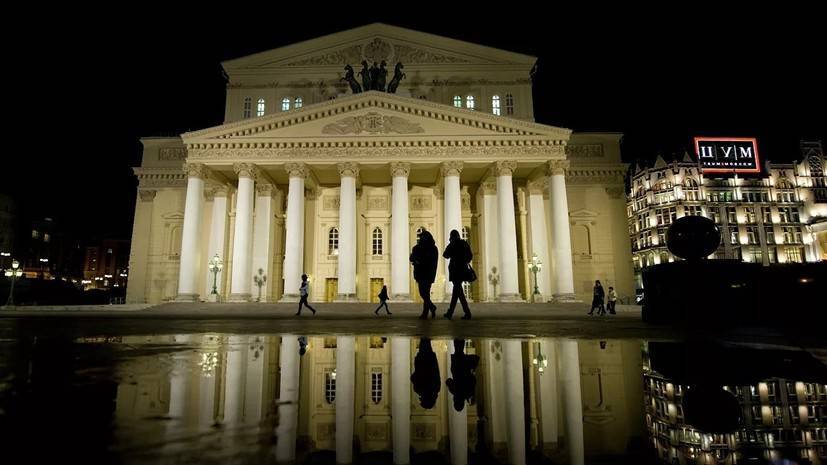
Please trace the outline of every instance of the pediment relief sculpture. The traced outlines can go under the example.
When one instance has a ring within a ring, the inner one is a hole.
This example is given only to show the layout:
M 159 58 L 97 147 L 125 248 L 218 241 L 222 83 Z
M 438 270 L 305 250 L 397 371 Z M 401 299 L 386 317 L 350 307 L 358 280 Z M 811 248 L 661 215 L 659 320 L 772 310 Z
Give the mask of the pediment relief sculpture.
M 371 134 L 386 134 L 390 133 L 407 134 L 425 133 L 420 124 L 411 122 L 403 118 L 396 116 L 384 115 L 377 112 L 371 112 L 363 115 L 347 117 L 330 124 L 325 125 L 322 130 L 322 134 L 335 135 L 358 134 L 366 133 Z

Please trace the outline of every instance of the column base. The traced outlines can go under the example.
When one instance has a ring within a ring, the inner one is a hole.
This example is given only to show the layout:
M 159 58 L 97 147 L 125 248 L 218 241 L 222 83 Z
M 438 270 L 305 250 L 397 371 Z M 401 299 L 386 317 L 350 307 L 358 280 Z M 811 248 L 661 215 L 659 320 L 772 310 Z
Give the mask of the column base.
M 297 294 L 283 294 L 281 298 L 278 302 L 281 303 L 294 303 L 299 302 L 300 298 L 301 297 Z
M 208 302 L 215 303 L 220 302 L 221 300 L 219 295 L 217 294 L 209 294 L 206 301 Z
M 405 303 L 409 303 L 413 302 L 413 300 L 410 295 L 411 294 L 391 294 L 390 296 L 390 300 L 394 302 Z
M 336 298 L 334 300 L 335 303 L 337 303 L 358 302 L 358 299 L 355 293 L 353 294 L 337 294 Z
M 552 301 L 556 303 L 582 303 L 582 301 L 577 299 L 575 294 L 571 293 L 564 294 L 553 294 L 553 298 Z
M 543 303 L 550 302 L 552 299 L 548 296 L 541 294 L 531 294 L 533 295 L 529 296 L 528 302 L 535 303 Z
M 175 302 L 199 302 L 199 294 L 194 293 L 192 294 L 178 294 L 175 299 Z
M 516 293 L 510 293 L 508 294 L 500 294 L 498 297 L 498 302 L 517 302 L 524 303 L 525 301 L 520 294 Z
M 251 293 L 231 293 L 227 301 L 231 303 L 246 303 L 251 301 Z

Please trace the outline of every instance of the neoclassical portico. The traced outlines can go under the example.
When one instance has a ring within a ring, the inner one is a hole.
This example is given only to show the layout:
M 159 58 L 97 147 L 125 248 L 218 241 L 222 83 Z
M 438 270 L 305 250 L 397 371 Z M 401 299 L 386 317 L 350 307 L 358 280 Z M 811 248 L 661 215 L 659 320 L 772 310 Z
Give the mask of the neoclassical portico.
M 554 294 L 563 299 L 574 292 L 565 183 L 565 146 L 571 131 L 374 92 L 370 92 L 310 106 L 295 111 L 185 134 L 187 186 L 178 295 L 181 300 L 205 298 L 204 277 L 208 258 L 221 250 L 231 251 L 221 294 L 231 301 L 249 301 L 254 295 L 253 279 L 260 269 L 269 271 L 264 300 L 296 300 L 301 273 L 311 275 L 311 284 L 335 285 L 335 301 L 368 300 L 373 290 L 364 288 L 380 281 L 389 287 L 390 294 L 399 300 L 412 299 L 409 254 L 419 228 L 430 229 L 442 248 L 452 229 L 467 233 L 478 263 L 497 264 L 500 276 L 497 296 L 481 295 L 485 300 L 525 300 L 520 285 L 515 186 L 546 180 L 549 208 L 532 209 L 533 222 L 544 225 L 549 217 L 553 236 L 544 236 L 534 231 L 531 240 L 550 244 L 552 256 L 540 258 L 553 265 Z M 204 184 L 217 185 L 229 193 L 232 233 L 221 236 L 215 226 L 227 221 L 227 208 L 205 206 Z M 490 206 L 471 203 L 469 192 L 479 192 L 493 180 L 497 201 Z M 486 241 L 497 241 L 497 257 L 486 257 Z M 446 295 L 451 291 L 440 267 Z M 482 221 L 497 228 L 477 228 Z M 272 193 L 286 191 L 286 200 Z M 198 227 L 209 222 L 213 228 Z

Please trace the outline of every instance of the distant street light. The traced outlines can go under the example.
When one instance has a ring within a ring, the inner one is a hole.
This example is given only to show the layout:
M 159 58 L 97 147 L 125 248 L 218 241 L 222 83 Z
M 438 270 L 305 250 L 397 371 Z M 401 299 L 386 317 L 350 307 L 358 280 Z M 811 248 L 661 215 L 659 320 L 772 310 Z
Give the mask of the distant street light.
M 537 273 L 542 270 L 542 263 L 536 254 L 533 254 L 532 258 L 531 263 L 528 264 L 528 270 L 533 273 L 534 277 L 534 291 L 532 297 L 532 301 L 536 303 L 536 296 L 540 294 L 538 286 L 537 277 Z
M 217 296 L 217 274 L 223 270 L 223 262 L 217 253 L 215 256 L 210 259 L 209 264 L 209 271 L 213 273 L 213 286 L 211 294 Z
M 23 271 L 19 269 L 20 263 L 16 260 L 12 260 L 12 268 L 5 270 L 5 276 L 11 278 L 10 289 L 9 295 L 5 306 L 14 306 L 13 294 L 14 286 L 15 282 L 18 277 L 22 276 Z

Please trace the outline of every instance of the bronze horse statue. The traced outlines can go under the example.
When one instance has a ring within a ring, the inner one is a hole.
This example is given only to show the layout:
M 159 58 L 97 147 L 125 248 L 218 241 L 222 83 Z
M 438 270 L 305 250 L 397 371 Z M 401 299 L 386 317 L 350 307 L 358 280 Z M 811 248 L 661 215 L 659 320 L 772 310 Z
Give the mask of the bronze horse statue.
M 348 83 L 354 95 L 362 92 L 362 88 L 354 76 L 354 70 L 352 66 L 348 64 L 344 68 L 346 72 L 344 77 L 341 79 Z
M 398 86 L 402 79 L 406 77 L 406 74 L 401 71 L 404 67 L 400 61 L 395 66 L 393 78 L 392 78 L 387 87 L 387 93 L 396 93 Z

